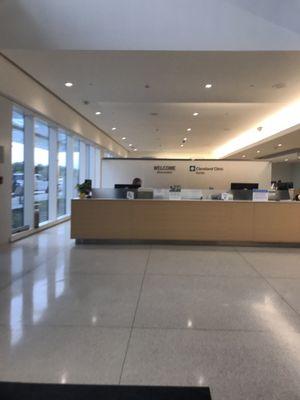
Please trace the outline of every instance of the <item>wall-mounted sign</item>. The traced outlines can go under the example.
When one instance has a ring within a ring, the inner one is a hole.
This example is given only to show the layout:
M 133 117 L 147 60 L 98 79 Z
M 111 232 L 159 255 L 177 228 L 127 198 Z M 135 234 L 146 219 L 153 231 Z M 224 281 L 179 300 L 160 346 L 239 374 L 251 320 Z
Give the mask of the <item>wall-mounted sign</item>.
M 176 166 L 172 165 L 157 165 L 153 167 L 154 171 L 156 171 L 157 174 L 171 174 L 176 170 Z
M 189 167 L 189 171 L 198 174 L 203 175 L 207 172 L 213 172 L 224 171 L 224 168 L 222 167 L 203 167 L 194 165 L 190 165 Z
M 114 183 L 125 183 L 132 182 L 133 178 L 137 176 L 142 179 L 143 187 L 150 188 L 168 188 L 172 185 L 181 185 L 183 189 L 208 189 L 212 187 L 216 189 L 220 192 L 225 192 L 229 190 L 232 182 L 255 182 L 259 184 L 259 188 L 268 188 L 271 181 L 271 163 L 263 161 L 199 160 L 162 160 L 158 159 L 148 160 L 134 159 L 114 160 L 108 159 L 103 161 L 102 180 L 103 187 L 114 187 Z

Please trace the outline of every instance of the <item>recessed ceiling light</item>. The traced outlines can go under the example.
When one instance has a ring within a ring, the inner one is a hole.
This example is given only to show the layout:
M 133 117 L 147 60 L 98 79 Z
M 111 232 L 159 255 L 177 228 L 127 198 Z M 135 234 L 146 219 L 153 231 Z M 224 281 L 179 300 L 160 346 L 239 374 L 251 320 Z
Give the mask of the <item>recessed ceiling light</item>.
M 205 88 L 208 89 L 212 88 L 212 84 L 209 83 L 205 85 Z
M 260 153 L 260 150 L 257 150 L 256 153 Z
M 134 145 L 132 144 L 127 145 L 130 147 L 131 147 Z
M 187 137 L 184 137 L 183 140 L 183 142 L 186 142 L 187 141 Z
M 71 82 L 66 82 L 64 85 L 67 87 L 72 87 L 73 85 L 73 83 Z
M 246 157 L 245 153 L 243 156 L 242 154 L 242 158 L 246 158 Z
M 135 148 L 134 147 L 133 151 L 137 151 L 139 149 Z
M 122 140 L 126 140 L 126 137 L 122 137 Z
M 282 82 L 278 82 L 280 83 L 276 83 L 272 85 L 272 88 L 277 89 L 281 89 L 286 87 L 286 83 Z
M 180 147 L 183 147 L 185 145 L 181 144 Z
M 189 132 L 193 129 L 189 128 L 188 127 L 187 132 Z
M 112 127 L 112 131 L 115 131 L 117 128 L 116 127 Z
M 101 115 L 101 113 L 102 112 L 99 111 L 95 112 L 95 115 Z
M 194 112 L 193 115 L 194 116 L 198 116 L 200 114 L 198 112 Z
M 285 161 L 286 162 L 290 159 L 287 158 L 283 160 Z
M 281 147 L 282 147 L 282 144 L 280 143 L 276 146 Z

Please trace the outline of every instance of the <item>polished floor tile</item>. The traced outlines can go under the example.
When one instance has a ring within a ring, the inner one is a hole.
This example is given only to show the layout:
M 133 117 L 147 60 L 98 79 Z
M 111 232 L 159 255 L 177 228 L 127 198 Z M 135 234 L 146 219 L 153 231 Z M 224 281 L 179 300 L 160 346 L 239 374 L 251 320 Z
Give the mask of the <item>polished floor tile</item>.
M 286 301 L 289 305 L 295 309 L 299 314 L 300 316 L 300 279 L 277 279 L 273 278 L 275 279 L 268 279 L 269 282 L 278 292 Z
M 155 246 L 151 252 L 147 270 L 148 273 L 163 274 L 193 275 L 210 276 L 230 276 L 234 277 L 245 276 L 258 276 L 254 269 L 232 248 L 228 247 L 183 246 Z
M 45 253 L 39 249 L 33 248 L 28 249 L 26 246 L 22 246 L 14 245 L 10 249 L 0 250 L 0 273 L 5 273 L 11 276 L 11 280 L 13 280 L 20 277 L 29 271 L 33 270 L 45 260 L 48 258 Z
M 101 245 L 97 246 L 84 246 L 80 245 L 68 251 L 66 262 L 68 263 L 70 272 L 99 273 L 112 273 L 116 274 L 139 273 L 144 273 L 149 256 L 150 250 L 150 246 L 105 246 Z
M 82 383 L 115 384 L 119 382 L 122 365 L 129 336 L 129 330 L 123 329 L 88 328 L 66 327 L 22 327 L 11 330 L 0 326 L 0 380 L 5 381 L 59 383 Z
M 279 330 L 272 333 L 234 332 L 209 332 L 186 330 L 135 329 L 132 334 L 121 381 L 122 384 L 154 385 L 193 385 L 207 386 L 211 388 L 213 400 L 280 400 L 299 399 L 300 387 L 300 335 L 295 333 L 284 333 Z
M 215 277 L 146 275 L 143 286 L 134 326 L 142 327 L 177 328 L 216 329 L 256 330 L 260 331 L 273 329 L 273 322 L 284 319 L 289 330 L 296 330 L 300 332 L 299 317 L 262 278 L 231 278 L 225 277 L 219 278 Z
M 289 249 L 281 248 L 276 249 L 272 248 L 265 248 L 261 249 L 251 248 L 247 248 L 239 251 L 241 255 L 246 260 L 262 275 L 266 277 L 300 278 L 300 249 L 292 248 Z
M 41 276 L 39 269 L 18 281 L 8 288 L 0 291 L 0 324 L 17 326 L 21 324 L 30 325 L 97 326 L 120 327 L 130 327 L 133 320 L 143 275 L 138 274 L 126 275 L 74 274 L 66 278 L 60 279 L 53 275 Z
M 300 279 L 298 279 L 300 249 L 270 248 L 245 248 L 197 246 L 129 245 L 77 245 L 70 238 L 70 223 L 65 223 L 10 245 L 0 247 L 0 380 L 47 382 L 98 383 L 119 383 L 120 378 L 123 384 L 210 385 L 214 400 L 300 400 L 299 376 L 300 366 Z
M 58 275 L 62 278 L 74 274 L 72 273 L 91 274 L 144 274 L 149 256 L 150 251 L 150 247 L 118 248 L 112 246 L 112 248 L 99 246 L 98 248 L 94 247 L 90 248 L 78 246 L 78 248 L 72 248 L 64 251 L 60 251 L 51 258 L 44 261 L 39 267 L 40 275 Z

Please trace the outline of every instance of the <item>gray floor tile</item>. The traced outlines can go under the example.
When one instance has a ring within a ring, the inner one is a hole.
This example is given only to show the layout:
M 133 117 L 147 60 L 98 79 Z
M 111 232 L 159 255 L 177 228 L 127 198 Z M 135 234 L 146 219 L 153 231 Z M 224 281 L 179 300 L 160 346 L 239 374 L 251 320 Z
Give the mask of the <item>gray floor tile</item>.
M 215 277 L 147 275 L 144 282 L 135 322 L 136 327 L 185 328 L 210 329 L 269 330 L 273 328 L 272 319 L 282 316 L 286 320 L 290 330 L 300 331 L 299 317 L 262 278 L 241 278 Z
M 11 246 L 11 248 L 3 250 L 4 249 L 0 250 L 0 272 L 5 274 L 10 275 L 11 280 L 13 280 L 20 277 L 29 271 L 33 270 L 38 265 L 43 262 L 46 258 L 44 253 L 38 249 L 32 249 L 30 250 L 24 247 L 20 246 Z
M 292 248 L 288 249 L 282 248 L 277 249 L 271 248 L 255 249 L 257 248 L 249 248 L 241 251 L 240 250 L 240 254 L 261 274 L 266 277 L 275 277 L 296 278 L 300 278 L 300 250 Z
M 7 381 L 58 383 L 83 383 L 114 384 L 118 383 L 130 331 L 126 329 L 117 329 L 62 327 L 56 328 L 46 327 L 26 327 L 10 330 L 6 328 L 0 327 L 0 380 Z
M 289 304 L 300 314 L 300 279 L 275 279 L 277 278 L 270 279 L 269 277 L 268 281 Z
M 133 275 L 104 275 L 74 274 L 62 279 L 52 274 L 42 277 L 40 271 L 37 270 L 0 292 L 0 324 L 17 326 L 21 323 L 27 325 L 71 325 L 78 326 L 93 325 L 113 327 L 130 327 L 132 323 L 143 276 L 139 274 Z
M 254 269 L 240 256 L 236 250 L 230 247 L 221 247 L 181 246 L 153 246 L 148 264 L 147 273 L 166 274 L 178 274 L 183 275 L 194 274 L 204 276 L 258 276 Z
M 213 400 L 258 400 L 299 399 L 300 387 L 300 334 L 284 334 L 279 329 L 272 333 L 236 332 L 201 332 L 190 330 L 149 330 L 138 329 L 133 331 L 121 379 L 121 384 L 154 385 L 191 385 L 210 386 Z
M 74 272 L 95 273 L 114 273 L 118 274 L 135 273 L 144 273 L 148 259 L 150 250 L 150 246 L 102 246 L 80 246 L 72 248 L 69 252 L 65 252 L 65 260 L 66 264 L 69 268 L 70 273 Z

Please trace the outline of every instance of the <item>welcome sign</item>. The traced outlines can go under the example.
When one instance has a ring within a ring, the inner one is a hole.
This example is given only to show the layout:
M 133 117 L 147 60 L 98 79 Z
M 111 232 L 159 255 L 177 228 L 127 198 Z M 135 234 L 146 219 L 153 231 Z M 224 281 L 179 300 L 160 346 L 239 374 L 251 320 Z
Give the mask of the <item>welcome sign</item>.
M 180 185 L 184 188 L 191 189 L 204 189 L 213 188 L 225 191 L 229 189 L 232 182 L 258 183 L 260 188 L 269 188 L 271 181 L 271 163 L 266 161 L 251 161 L 203 160 L 197 161 L 175 160 L 141 159 L 104 159 L 102 162 L 102 186 L 105 188 L 113 188 L 115 183 L 130 183 L 136 177 L 142 178 L 143 183 L 143 187 L 152 188 L 168 188 L 172 185 Z

